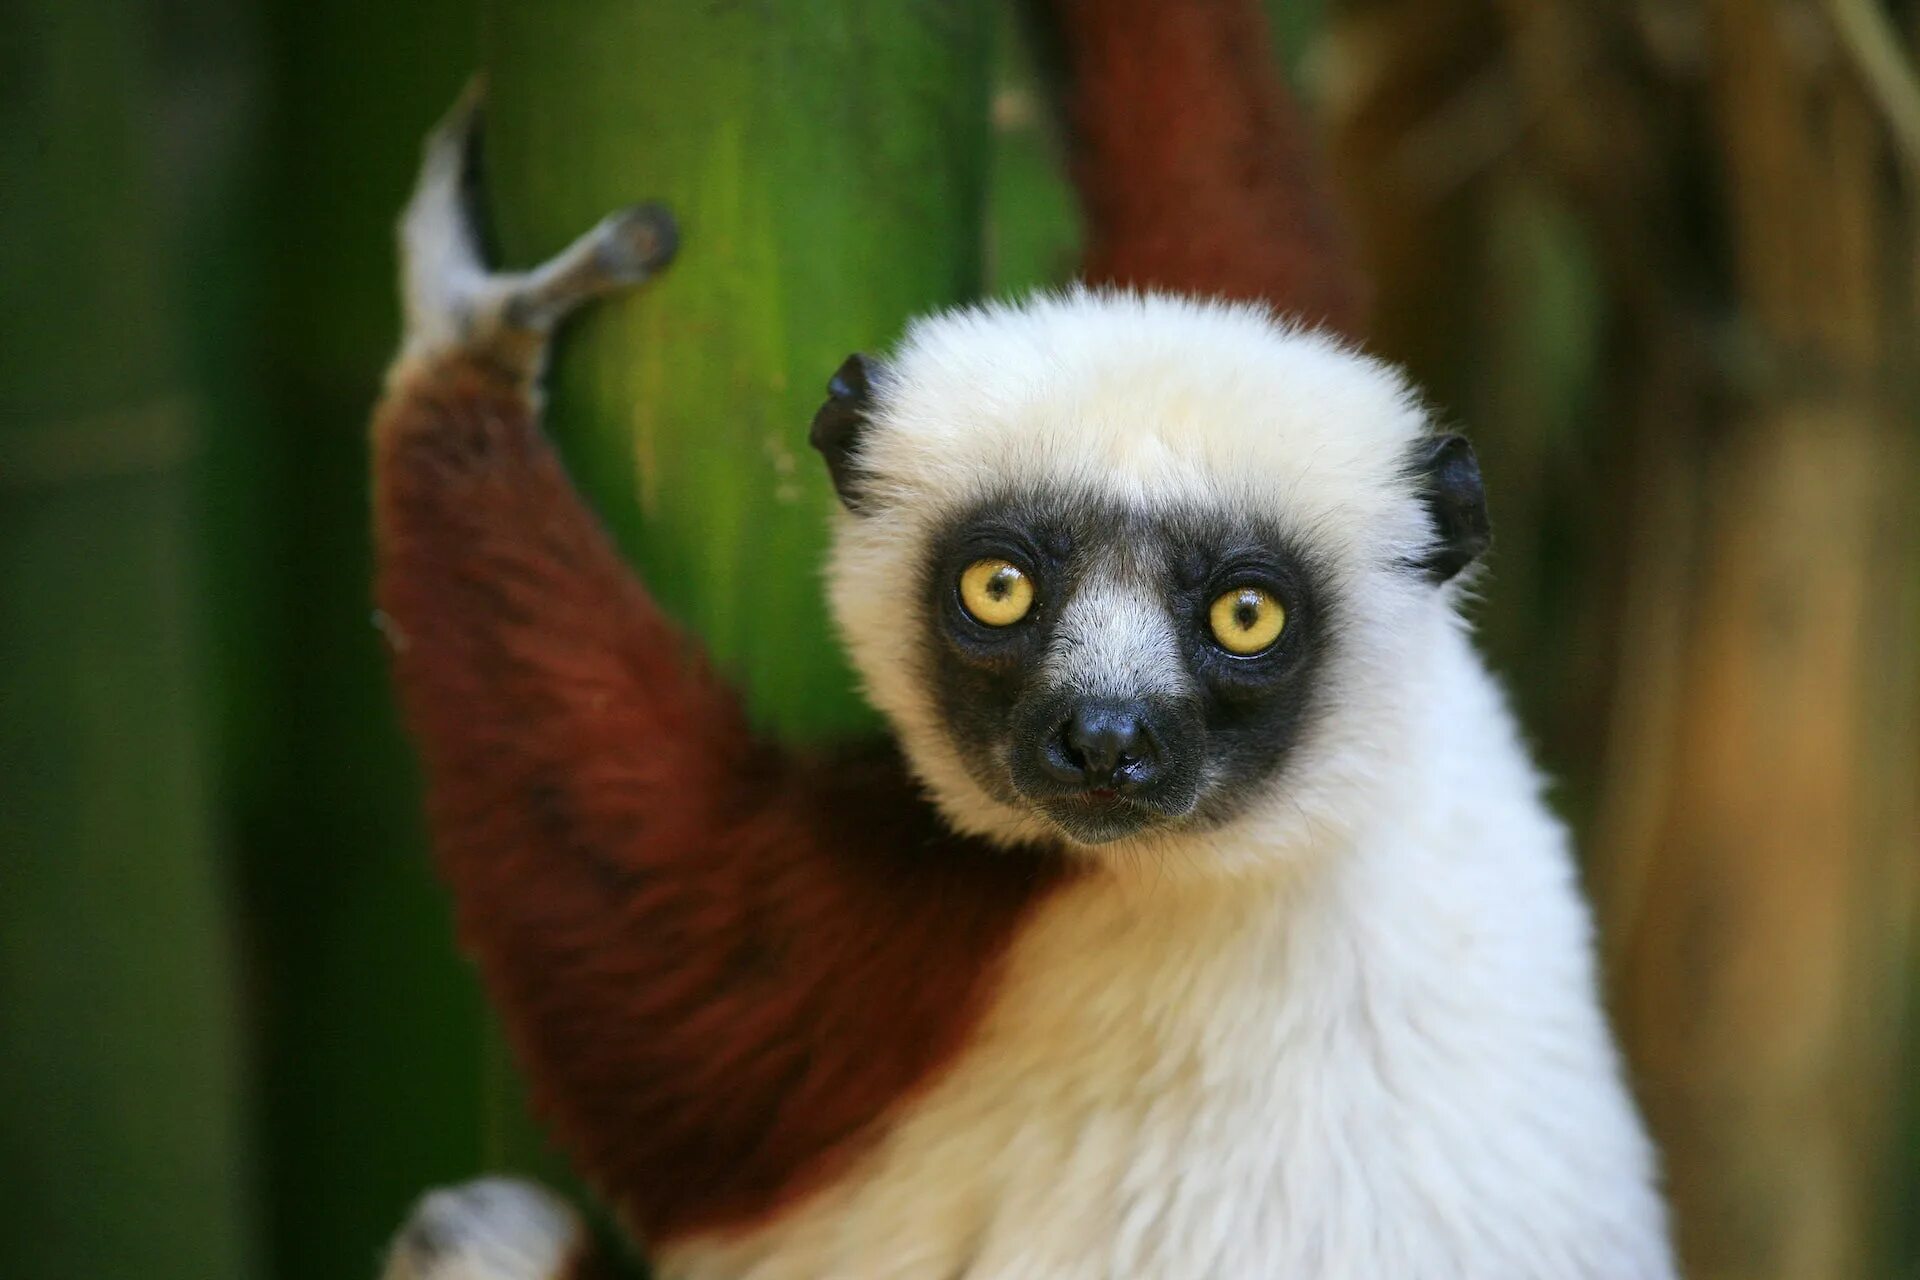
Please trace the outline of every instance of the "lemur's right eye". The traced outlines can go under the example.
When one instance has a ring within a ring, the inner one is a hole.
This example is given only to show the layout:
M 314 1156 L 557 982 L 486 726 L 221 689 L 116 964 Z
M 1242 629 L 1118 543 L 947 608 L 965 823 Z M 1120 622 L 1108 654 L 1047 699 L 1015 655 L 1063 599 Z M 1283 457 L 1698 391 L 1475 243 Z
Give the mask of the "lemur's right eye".
M 1034 597 L 1033 581 L 1019 567 L 1004 559 L 988 558 L 975 561 L 963 571 L 959 582 L 960 600 L 967 613 L 977 621 L 989 627 L 1006 627 L 1018 622 L 1030 612 Z

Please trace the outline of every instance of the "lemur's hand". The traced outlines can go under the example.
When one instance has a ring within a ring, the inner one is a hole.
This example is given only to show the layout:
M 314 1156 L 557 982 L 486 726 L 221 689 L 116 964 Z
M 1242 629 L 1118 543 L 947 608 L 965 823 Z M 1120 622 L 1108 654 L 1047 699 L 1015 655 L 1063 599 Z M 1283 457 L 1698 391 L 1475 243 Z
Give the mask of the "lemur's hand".
M 526 381 L 538 377 L 552 330 L 568 313 L 589 300 L 645 281 L 672 261 L 679 240 L 675 220 L 663 206 L 649 202 L 612 213 L 547 263 L 524 273 L 494 273 L 484 262 L 472 212 L 471 174 L 479 140 L 482 88 L 476 79 L 445 119 L 428 135 L 416 187 L 398 225 L 407 329 L 401 362 L 455 352 L 479 357 Z
M 579 1280 L 586 1275 L 590 1239 L 578 1216 L 553 1194 L 527 1182 L 499 1178 L 475 1181 L 431 1192 L 420 1200 L 392 1244 L 382 1280 Z

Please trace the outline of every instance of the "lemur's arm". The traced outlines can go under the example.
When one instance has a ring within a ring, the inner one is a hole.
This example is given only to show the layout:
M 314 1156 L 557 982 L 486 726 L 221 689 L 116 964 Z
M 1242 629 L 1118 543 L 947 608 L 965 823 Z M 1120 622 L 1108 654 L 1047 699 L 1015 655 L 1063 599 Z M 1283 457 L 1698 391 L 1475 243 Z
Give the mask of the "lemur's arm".
M 770 1209 L 850 1154 L 872 1122 L 951 1053 L 967 1030 L 1018 915 L 1051 878 L 1039 860 L 975 848 L 940 830 L 893 757 L 809 762 L 752 737 L 736 701 L 633 577 L 574 490 L 541 429 L 534 387 L 551 327 L 580 300 L 641 280 L 672 254 L 672 226 L 661 211 L 642 208 L 611 217 L 545 268 L 517 277 L 488 275 L 477 254 L 460 189 L 472 111 L 464 108 L 430 140 L 420 185 L 402 226 L 410 333 L 373 424 L 379 598 L 404 711 L 427 764 L 437 859 L 457 898 L 461 931 L 502 1011 L 542 1111 L 587 1174 L 645 1240 L 743 1221 Z
M 1084 278 L 1200 294 L 1259 299 L 1352 336 L 1361 330 L 1365 291 L 1320 176 L 1311 131 L 1278 72 L 1263 6 L 1255 0 L 1027 0 L 1066 124 L 1073 175 L 1088 228 Z

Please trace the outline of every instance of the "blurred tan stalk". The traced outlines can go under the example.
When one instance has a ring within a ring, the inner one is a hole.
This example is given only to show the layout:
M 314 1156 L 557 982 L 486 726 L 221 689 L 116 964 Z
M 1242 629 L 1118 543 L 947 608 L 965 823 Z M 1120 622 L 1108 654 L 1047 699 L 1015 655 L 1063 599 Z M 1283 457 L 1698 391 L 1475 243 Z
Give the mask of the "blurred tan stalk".
M 1902 1018 L 1915 972 L 1910 927 L 1916 896 L 1917 667 L 1914 431 L 1916 168 L 1904 144 L 1913 55 L 1851 3 L 1584 4 L 1571 0 L 1378 0 L 1345 5 L 1327 63 L 1337 153 L 1381 288 L 1379 344 L 1408 360 L 1489 443 L 1499 545 L 1488 627 L 1519 650 L 1521 675 L 1561 680 L 1561 688 L 1519 691 L 1550 745 L 1572 724 L 1602 730 L 1557 752 L 1600 911 L 1615 1014 L 1664 1156 L 1687 1273 L 1699 1280 L 1885 1275 L 1884 1239 L 1900 1201 L 1893 1139 L 1913 1034 Z M 1516 207 L 1567 219 L 1592 263 L 1603 412 L 1574 443 L 1541 440 L 1537 376 L 1498 341 L 1512 295 L 1496 274 Z M 1506 626 L 1502 591 L 1544 592 L 1542 563 L 1573 569 L 1583 601 L 1559 635 Z M 1542 550 L 1531 516 L 1570 501 L 1597 515 L 1571 549 Z M 1568 448 L 1588 456 L 1575 491 L 1562 486 L 1553 458 Z M 1501 520 L 1508 478 L 1518 522 Z

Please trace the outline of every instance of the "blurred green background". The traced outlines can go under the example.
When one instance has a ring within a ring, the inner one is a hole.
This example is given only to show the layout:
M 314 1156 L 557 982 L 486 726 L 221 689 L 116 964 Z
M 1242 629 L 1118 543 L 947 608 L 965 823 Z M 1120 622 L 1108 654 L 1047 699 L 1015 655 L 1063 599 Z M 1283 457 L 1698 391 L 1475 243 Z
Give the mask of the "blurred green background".
M 396 729 L 369 609 L 364 422 L 396 333 L 391 231 L 423 133 L 475 67 L 489 73 L 492 214 L 504 258 L 527 263 L 620 202 L 665 197 L 687 224 L 683 262 L 647 296 L 604 307 L 568 336 L 555 371 L 556 428 L 582 482 L 670 606 L 706 634 L 770 727 L 808 737 L 871 725 L 823 628 L 815 565 L 828 494 L 802 443 L 823 380 L 847 350 L 883 346 L 913 310 L 1071 277 L 1078 231 L 1046 99 L 1009 10 L 988 0 L 569 0 L 123 0 L 0 0 L 0 899 L 0 1276 L 330 1280 L 373 1275 L 382 1243 L 422 1187 L 502 1166 L 555 1171 L 526 1120 L 424 857 L 415 772 Z M 1486 466 L 1499 539 L 1477 616 L 1578 830 L 1601 922 L 1613 1012 L 1667 1161 L 1683 1249 L 1694 1277 L 1920 1277 L 1920 945 L 1920 597 L 1915 340 L 1920 291 L 1920 6 L 1863 1 L 1273 0 L 1275 54 L 1316 118 L 1341 207 L 1374 285 L 1372 345 L 1411 367 L 1444 418 L 1472 432 Z

